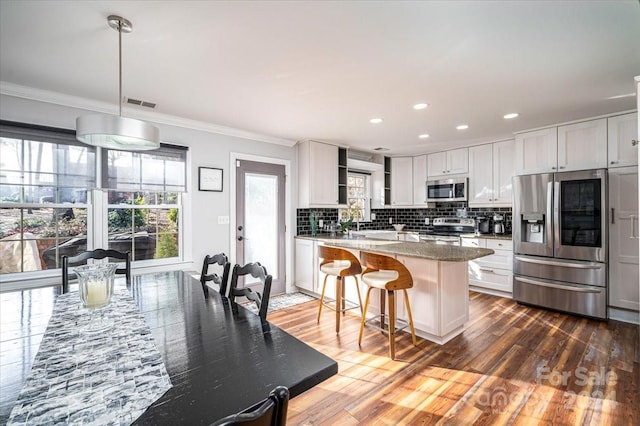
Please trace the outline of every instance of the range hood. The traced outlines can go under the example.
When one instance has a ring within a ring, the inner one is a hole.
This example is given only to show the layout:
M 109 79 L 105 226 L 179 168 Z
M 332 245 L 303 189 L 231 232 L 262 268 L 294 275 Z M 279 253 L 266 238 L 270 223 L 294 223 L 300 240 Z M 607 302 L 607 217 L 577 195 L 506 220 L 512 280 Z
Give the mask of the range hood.
M 379 163 L 373 161 L 374 155 L 369 153 L 348 150 L 347 167 L 351 170 L 357 170 L 361 171 L 374 172 L 383 170 L 383 164 Z

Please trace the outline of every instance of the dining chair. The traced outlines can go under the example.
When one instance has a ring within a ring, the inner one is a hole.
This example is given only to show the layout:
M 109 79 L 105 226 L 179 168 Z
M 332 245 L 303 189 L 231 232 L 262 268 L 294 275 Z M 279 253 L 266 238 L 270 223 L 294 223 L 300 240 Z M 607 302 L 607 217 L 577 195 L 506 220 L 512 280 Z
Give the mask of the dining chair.
M 211 281 L 219 286 L 218 290 L 221 295 L 226 296 L 230 268 L 230 264 L 227 256 L 223 252 L 212 256 L 206 255 L 204 259 L 200 280 L 205 297 L 208 297 L 208 287 L 207 282 Z M 222 267 L 222 275 L 215 273 L 209 273 L 209 265 L 217 265 Z
M 98 260 L 106 258 L 111 258 L 125 261 L 125 268 L 116 268 L 116 274 L 126 274 L 126 283 L 130 285 L 131 279 L 131 255 L 129 251 L 125 252 L 121 252 L 116 250 L 94 249 L 96 250 L 84 252 L 72 257 L 64 255 L 61 257 L 62 261 L 62 292 L 66 294 L 69 290 L 69 277 L 68 270 L 69 266 L 77 266 L 81 264 L 85 264 L 88 259 L 94 259 Z
M 259 311 L 259 315 L 262 319 L 266 319 L 272 280 L 272 276 L 267 274 L 266 268 L 258 262 L 247 264 L 243 266 L 236 264 L 233 269 L 229 293 L 228 297 L 233 301 L 237 297 L 245 297 L 250 300 L 255 302 Z M 258 278 L 263 285 L 262 293 L 257 292 L 246 286 L 242 288 L 238 288 L 238 277 L 249 275 Z
M 270 392 L 268 398 L 242 412 L 231 415 L 214 422 L 211 426 L 253 425 L 258 426 L 285 426 L 288 407 L 289 391 L 285 386 L 278 386 Z

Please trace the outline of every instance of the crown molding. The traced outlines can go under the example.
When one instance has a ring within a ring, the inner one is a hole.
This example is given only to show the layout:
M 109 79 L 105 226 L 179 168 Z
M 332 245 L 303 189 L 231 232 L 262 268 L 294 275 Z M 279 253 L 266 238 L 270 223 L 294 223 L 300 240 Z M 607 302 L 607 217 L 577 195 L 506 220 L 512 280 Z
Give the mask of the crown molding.
M 163 124 L 240 138 L 284 146 L 293 147 L 297 141 L 285 139 L 214 124 L 151 111 L 141 111 L 136 109 L 128 108 L 122 105 L 127 117 Z M 0 80 L 0 94 L 13 97 L 37 101 L 74 108 L 82 109 L 107 114 L 118 114 L 118 106 L 113 104 L 30 87 L 18 85 Z

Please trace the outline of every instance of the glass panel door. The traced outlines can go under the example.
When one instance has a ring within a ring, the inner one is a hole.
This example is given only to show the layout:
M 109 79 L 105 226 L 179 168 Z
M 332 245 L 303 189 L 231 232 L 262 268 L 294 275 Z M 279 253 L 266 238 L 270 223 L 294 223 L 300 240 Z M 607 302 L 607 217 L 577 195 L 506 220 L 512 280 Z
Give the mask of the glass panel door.
M 562 245 L 588 247 L 600 247 L 602 243 L 602 220 L 600 179 L 561 181 L 560 186 L 561 195 L 560 216 L 560 239 Z
M 271 294 L 285 293 L 285 167 L 282 165 L 239 160 L 236 169 L 236 263 L 243 265 L 248 263 L 259 262 L 266 268 L 268 274 L 272 275 L 272 283 Z M 239 282 L 240 286 L 244 285 L 251 286 L 255 280 L 249 277 L 244 284 Z

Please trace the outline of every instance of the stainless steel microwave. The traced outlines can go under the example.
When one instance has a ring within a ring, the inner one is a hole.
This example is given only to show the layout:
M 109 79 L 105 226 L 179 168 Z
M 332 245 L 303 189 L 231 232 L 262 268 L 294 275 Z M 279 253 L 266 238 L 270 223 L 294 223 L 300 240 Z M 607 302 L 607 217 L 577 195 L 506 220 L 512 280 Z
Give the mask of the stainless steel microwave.
M 467 201 L 467 196 L 468 178 L 455 178 L 451 179 L 430 181 L 426 181 L 426 196 L 427 202 L 437 202 L 460 201 Z

